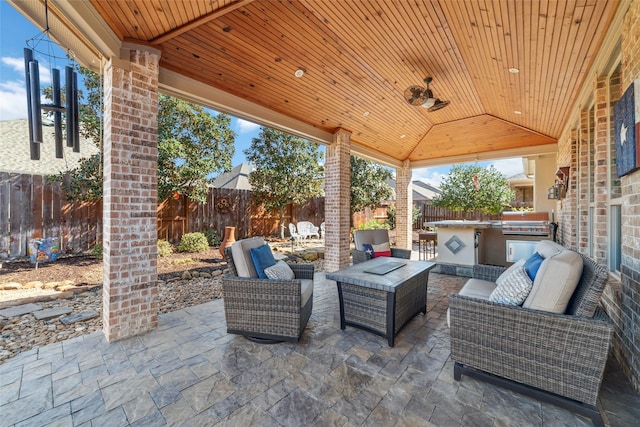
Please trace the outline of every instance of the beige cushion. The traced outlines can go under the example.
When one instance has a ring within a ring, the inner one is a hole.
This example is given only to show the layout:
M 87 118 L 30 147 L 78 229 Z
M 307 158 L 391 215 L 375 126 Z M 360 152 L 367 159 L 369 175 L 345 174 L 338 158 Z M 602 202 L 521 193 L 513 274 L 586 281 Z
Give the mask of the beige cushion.
M 312 296 L 313 294 L 313 280 L 311 279 L 301 279 L 301 307 L 303 307 Z
M 564 313 L 569 302 L 581 277 L 583 266 L 583 261 L 579 254 L 570 250 L 565 249 L 560 252 L 545 258 L 540 267 L 535 278 L 531 292 L 530 292 L 522 307 L 556 313 Z M 544 244 L 542 250 L 549 254 L 549 249 L 554 250 L 550 245 Z M 539 254 L 545 256 L 544 252 Z
M 536 244 L 535 251 L 541 255 L 544 259 L 550 258 L 567 249 L 563 247 L 563 246 L 559 244 L 549 240 L 542 240 Z
M 471 278 L 465 284 L 459 293 L 461 295 L 481 299 L 488 300 L 490 295 L 496 289 L 496 284 L 492 282 L 484 280 L 479 279 Z
M 233 260 L 237 271 L 238 277 L 257 278 L 258 276 L 253 263 L 250 252 L 250 249 L 259 247 L 265 244 L 263 237 L 255 237 L 253 238 L 239 240 L 232 244 L 231 249 Z

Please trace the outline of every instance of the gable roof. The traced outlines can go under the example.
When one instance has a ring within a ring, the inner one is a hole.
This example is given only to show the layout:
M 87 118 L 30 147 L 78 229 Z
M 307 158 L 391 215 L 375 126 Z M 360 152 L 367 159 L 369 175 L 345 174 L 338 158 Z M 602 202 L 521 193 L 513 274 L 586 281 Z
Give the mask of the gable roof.
M 233 168 L 230 172 L 228 172 L 221 174 L 212 181 L 211 186 L 215 188 L 220 188 L 242 190 L 251 190 L 252 188 L 249 182 L 248 176 L 251 171 L 251 166 L 247 163 L 243 163 Z
M 99 148 L 85 138 L 80 137 L 80 152 L 76 153 L 63 142 L 64 146 L 63 150 L 64 158 L 58 160 L 55 156 L 55 148 L 53 127 L 43 124 L 43 142 L 40 146 L 40 160 L 30 160 L 29 136 L 28 119 L 23 119 L 0 121 L 0 168 L 0 172 L 18 173 L 40 175 L 52 175 L 72 169 L 77 166 L 80 159 L 89 157 L 99 152 Z

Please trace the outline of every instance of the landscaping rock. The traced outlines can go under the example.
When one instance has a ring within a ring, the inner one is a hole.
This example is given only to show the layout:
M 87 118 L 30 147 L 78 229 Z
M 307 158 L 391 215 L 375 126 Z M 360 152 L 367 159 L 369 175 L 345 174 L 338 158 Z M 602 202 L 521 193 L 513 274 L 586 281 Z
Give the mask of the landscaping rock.
M 68 307 L 57 307 L 59 308 L 54 308 L 36 311 L 32 313 L 37 320 L 46 320 L 64 315 L 72 312 L 73 310 Z
M 212 277 L 210 273 L 205 272 L 201 272 L 200 274 L 199 272 L 199 277 L 204 278 L 210 278 Z
M 44 287 L 43 282 L 39 281 L 32 281 L 25 283 L 23 286 L 23 288 L 29 289 L 34 288 L 41 289 Z
M 14 317 L 19 316 L 43 309 L 40 305 L 36 304 L 24 304 L 17 306 L 11 307 L 1 310 L 0 311 L 0 316 L 7 317 Z
M 65 325 L 68 325 L 74 323 L 91 319 L 99 316 L 99 313 L 93 310 L 85 310 L 77 313 L 63 317 L 59 320 Z
M 53 289 L 59 286 L 63 285 L 63 282 L 48 282 L 41 286 L 35 286 L 37 287 L 47 289 Z
M 200 273 L 198 271 L 194 271 L 190 273 L 192 278 L 196 278 L 200 277 Z
M 182 275 L 182 279 L 185 280 L 191 279 L 192 277 L 191 273 L 188 271 L 184 271 Z
M 8 283 L 0 284 L 0 290 L 14 290 L 19 289 L 24 287 L 19 283 L 14 282 L 10 282 Z

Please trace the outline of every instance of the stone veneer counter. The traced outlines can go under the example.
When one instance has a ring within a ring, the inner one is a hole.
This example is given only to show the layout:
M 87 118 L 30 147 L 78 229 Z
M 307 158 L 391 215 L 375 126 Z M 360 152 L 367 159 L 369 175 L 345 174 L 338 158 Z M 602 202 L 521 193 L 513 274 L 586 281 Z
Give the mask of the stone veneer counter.
M 477 247 L 476 230 L 487 229 L 492 227 L 492 222 L 476 221 L 448 220 L 428 223 L 429 226 L 437 227 L 437 232 L 438 252 L 437 260 L 439 268 L 439 272 L 464 276 L 471 276 L 473 265 L 478 262 L 478 254 Z

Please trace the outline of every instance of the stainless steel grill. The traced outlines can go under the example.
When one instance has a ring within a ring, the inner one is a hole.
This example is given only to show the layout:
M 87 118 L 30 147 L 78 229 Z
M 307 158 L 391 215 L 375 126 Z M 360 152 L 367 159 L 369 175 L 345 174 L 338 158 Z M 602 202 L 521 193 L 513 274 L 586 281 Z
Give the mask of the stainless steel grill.
M 506 235 L 517 235 L 540 236 L 549 237 L 550 231 L 549 216 L 547 212 L 503 212 L 502 233 Z

